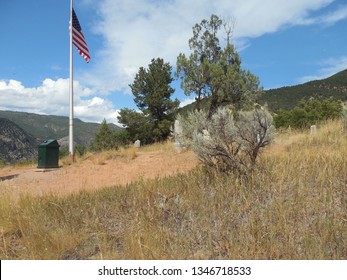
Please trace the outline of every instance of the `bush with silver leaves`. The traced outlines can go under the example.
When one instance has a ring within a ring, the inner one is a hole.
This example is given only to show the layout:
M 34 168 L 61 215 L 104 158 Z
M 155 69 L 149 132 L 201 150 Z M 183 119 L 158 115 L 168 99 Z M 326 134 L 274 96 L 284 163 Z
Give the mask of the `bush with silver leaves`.
M 273 142 L 275 129 L 272 123 L 273 121 L 272 117 L 266 109 L 261 108 L 257 108 L 251 111 L 240 111 L 236 113 L 227 108 L 219 108 L 215 114 L 209 119 L 206 113 L 201 111 L 190 112 L 187 117 L 178 116 L 178 119 L 182 126 L 182 135 L 185 139 L 185 143 L 190 145 L 204 165 L 211 167 L 224 172 L 236 172 L 240 174 L 246 174 L 254 168 L 256 163 L 257 158 L 263 148 Z

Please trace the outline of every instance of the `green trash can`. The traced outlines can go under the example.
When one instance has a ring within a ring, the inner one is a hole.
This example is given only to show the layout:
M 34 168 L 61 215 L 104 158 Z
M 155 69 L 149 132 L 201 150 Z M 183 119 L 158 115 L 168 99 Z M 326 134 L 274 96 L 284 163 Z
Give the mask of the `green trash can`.
M 50 140 L 46 140 L 41 143 L 38 147 L 38 168 L 58 168 L 59 166 L 59 149 L 60 145 L 58 144 L 57 140 L 51 139 Z

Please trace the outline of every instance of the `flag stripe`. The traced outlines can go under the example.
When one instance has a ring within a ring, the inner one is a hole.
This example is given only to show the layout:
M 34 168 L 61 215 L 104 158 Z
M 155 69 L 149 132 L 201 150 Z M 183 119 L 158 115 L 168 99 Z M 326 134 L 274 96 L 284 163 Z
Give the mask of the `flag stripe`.
M 80 24 L 74 10 L 72 10 L 72 35 L 73 43 L 76 47 L 80 55 L 85 59 L 87 63 L 90 61 L 90 56 L 88 47 L 83 34 L 82 31 Z
M 78 34 L 75 34 L 75 30 L 73 30 L 75 36 L 73 36 L 73 42 L 76 47 L 85 53 L 88 53 L 88 48 L 86 44 L 85 43 L 84 39 L 78 36 Z

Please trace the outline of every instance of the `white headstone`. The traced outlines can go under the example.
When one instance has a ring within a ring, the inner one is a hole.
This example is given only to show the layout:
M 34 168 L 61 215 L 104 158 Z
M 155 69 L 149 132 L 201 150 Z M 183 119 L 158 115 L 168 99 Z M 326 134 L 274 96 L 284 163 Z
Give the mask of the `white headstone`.
M 136 148 L 140 148 L 141 144 L 140 140 L 136 140 L 134 143 L 134 145 Z
M 182 127 L 179 121 L 180 120 L 175 120 L 174 127 L 174 133 L 177 134 L 182 135 L 183 133 Z
M 175 120 L 174 127 L 174 136 L 175 142 L 174 144 L 176 148 L 186 147 L 185 146 L 183 134 L 183 130 L 181 125 L 179 121 L 180 120 Z
M 312 135 L 316 135 L 317 133 L 317 129 L 316 125 L 312 125 L 310 128 L 310 134 Z

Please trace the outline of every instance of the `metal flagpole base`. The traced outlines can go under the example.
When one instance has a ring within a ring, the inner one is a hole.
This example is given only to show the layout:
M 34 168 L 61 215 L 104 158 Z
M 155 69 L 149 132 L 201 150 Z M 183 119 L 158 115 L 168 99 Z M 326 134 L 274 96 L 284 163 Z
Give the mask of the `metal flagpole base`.
M 74 154 L 69 153 L 69 160 L 72 164 L 73 163 L 75 162 L 75 158 Z

